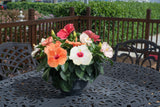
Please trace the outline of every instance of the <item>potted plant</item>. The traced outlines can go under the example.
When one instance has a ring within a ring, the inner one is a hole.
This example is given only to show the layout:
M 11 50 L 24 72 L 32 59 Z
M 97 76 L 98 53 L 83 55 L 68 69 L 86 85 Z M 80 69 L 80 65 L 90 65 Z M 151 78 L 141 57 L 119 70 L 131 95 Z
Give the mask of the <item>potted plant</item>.
M 76 34 L 75 29 L 73 24 L 68 24 L 55 35 L 54 31 L 52 29 L 52 35 L 46 39 L 42 38 L 41 42 L 37 45 L 34 46 L 34 51 L 32 52 L 32 56 L 35 57 L 40 57 L 42 58 L 38 61 L 40 62 L 37 68 L 38 72 L 39 71 L 43 69 L 43 73 L 42 78 L 47 81 L 51 79 L 54 87 L 63 91 L 64 92 L 72 93 L 78 91 L 79 93 L 80 89 L 79 88 L 75 87 L 78 82 L 80 88 L 84 88 L 86 85 L 88 81 L 92 82 L 101 74 L 99 73 L 103 74 L 103 67 L 102 63 L 106 61 L 110 61 L 112 65 L 112 60 L 110 59 L 113 55 L 113 50 L 110 45 L 106 42 L 101 43 L 100 36 L 95 34 L 91 30 L 87 30 L 81 33 L 77 33 Z M 82 83 L 83 85 L 80 84 Z

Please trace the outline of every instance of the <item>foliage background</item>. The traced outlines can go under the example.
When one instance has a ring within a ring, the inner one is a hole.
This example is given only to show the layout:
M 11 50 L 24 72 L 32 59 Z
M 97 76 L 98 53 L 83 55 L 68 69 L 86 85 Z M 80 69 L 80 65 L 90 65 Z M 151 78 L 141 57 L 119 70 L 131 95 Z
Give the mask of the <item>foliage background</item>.
M 74 7 L 75 9 L 75 14 L 78 15 L 85 15 L 86 13 L 86 7 L 91 7 L 91 15 L 94 16 L 99 16 L 112 17 L 116 17 L 135 18 L 145 18 L 146 16 L 146 11 L 147 9 L 151 9 L 151 18 L 154 19 L 160 19 L 160 3 L 154 3 L 128 2 L 117 1 L 115 2 L 97 1 L 90 1 L 89 4 L 86 4 L 82 2 L 63 2 L 54 4 L 50 3 L 41 3 L 35 2 L 37 3 L 29 2 L 11 2 L 7 4 L 8 9 L 26 9 L 33 8 L 39 12 L 45 14 L 45 15 L 50 14 L 52 14 L 57 17 L 68 16 L 69 16 L 69 9 L 70 7 Z

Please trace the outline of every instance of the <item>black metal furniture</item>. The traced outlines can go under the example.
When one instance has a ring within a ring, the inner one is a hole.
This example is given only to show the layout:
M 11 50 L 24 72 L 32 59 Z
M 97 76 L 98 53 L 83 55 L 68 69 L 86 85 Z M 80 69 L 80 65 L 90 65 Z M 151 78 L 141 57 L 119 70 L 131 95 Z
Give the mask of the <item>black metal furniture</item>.
M 46 82 L 41 79 L 42 72 L 38 72 L 34 71 L 23 74 L 6 80 L 0 81 L 0 107 L 160 107 L 160 72 L 153 69 L 150 69 L 136 65 L 131 64 L 119 63 L 115 62 L 113 66 L 110 66 L 110 64 L 106 63 L 104 65 L 105 74 L 98 77 L 93 83 L 89 83 L 83 91 L 81 95 L 71 96 L 64 96 L 60 94 L 60 91 L 55 89 L 51 84 Z
M 33 59 L 31 55 L 32 49 L 31 45 L 29 44 L 31 43 L 25 43 L 9 42 L 5 42 L 7 43 L 0 44 L 0 75 L 2 76 L 2 80 L 3 79 L 7 78 L 12 77 L 21 73 L 28 72 L 26 71 L 31 71 L 36 69 L 36 63 L 35 59 Z
M 130 40 L 126 41 L 122 43 L 118 43 L 115 48 L 115 53 L 113 57 L 113 59 L 114 61 L 125 62 L 132 64 L 136 64 L 142 66 L 153 68 L 157 70 L 158 71 L 159 71 L 160 55 L 160 47 L 156 44 L 153 42 L 145 40 Z M 156 60 L 155 57 L 151 54 L 155 54 L 157 51 L 158 55 L 158 57 Z M 126 51 L 121 51 L 122 49 Z M 119 59 L 119 60 L 116 59 L 120 58 Z M 156 67 L 153 67 L 154 66 Z

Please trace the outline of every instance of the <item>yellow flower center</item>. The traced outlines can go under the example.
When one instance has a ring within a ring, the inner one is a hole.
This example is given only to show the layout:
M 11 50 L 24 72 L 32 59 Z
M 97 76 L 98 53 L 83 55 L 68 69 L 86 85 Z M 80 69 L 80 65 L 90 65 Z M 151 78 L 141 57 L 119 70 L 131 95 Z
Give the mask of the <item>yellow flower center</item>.
M 110 48 L 106 48 L 106 51 L 110 50 L 108 49 Z

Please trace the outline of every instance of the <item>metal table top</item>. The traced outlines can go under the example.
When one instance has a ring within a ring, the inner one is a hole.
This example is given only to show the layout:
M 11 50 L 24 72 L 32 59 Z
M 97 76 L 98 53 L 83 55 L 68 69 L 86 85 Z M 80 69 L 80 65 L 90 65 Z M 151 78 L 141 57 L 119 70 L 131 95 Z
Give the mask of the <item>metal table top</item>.
M 61 95 L 59 90 L 56 90 L 51 84 L 46 82 L 41 79 L 42 72 L 38 72 L 34 71 L 26 73 L 22 75 L 14 77 L 10 79 L 4 80 L 0 82 L 0 107 L 160 107 L 160 72 L 150 69 L 142 67 L 135 65 L 126 64 L 122 63 L 116 63 L 111 67 L 107 62 L 104 65 L 105 74 L 98 77 L 93 83 L 89 83 L 83 91 L 81 95 L 71 96 L 65 96 L 67 97 Z

